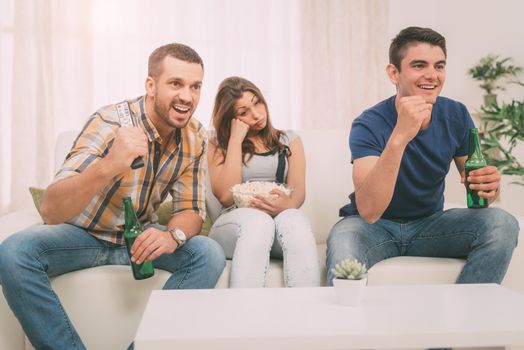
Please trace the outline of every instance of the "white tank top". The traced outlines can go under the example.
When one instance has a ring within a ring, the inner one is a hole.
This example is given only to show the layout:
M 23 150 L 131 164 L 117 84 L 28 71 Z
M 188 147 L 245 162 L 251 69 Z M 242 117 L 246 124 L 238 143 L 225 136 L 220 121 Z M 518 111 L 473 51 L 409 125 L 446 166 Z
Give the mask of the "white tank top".
M 255 153 L 246 163 L 242 168 L 242 182 L 251 181 L 258 181 L 279 182 L 276 176 L 278 166 L 279 154 L 276 150 L 274 151 L 270 151 L 263 153 Z M 281 135 L 280 140 L 284 145 L 288 146 L 298 136 L 293 130 L 286 130 L 284 134 Z M 287 157 L 284 157 L 285 161 L 284 176 L 284 183 L 287 177 L 288 169 L 288 162 Z

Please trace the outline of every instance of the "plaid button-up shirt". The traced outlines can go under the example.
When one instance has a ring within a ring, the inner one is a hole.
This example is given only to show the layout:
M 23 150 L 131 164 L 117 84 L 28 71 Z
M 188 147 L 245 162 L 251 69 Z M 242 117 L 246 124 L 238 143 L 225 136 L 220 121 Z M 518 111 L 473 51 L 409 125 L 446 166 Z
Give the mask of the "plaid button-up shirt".
M 131 169 L 116 177 L 94 196 L 85 209 L 77 216 L 67 222 L 73 225 L 82 227 L 99 239 L 119 244 L 124 244 L 123 235 L 124 214 L 122 201 L 127 195 L 132 198 L 134 208 L 142 224 L 157 222 L 156 210 L 170 192 L 172 197 L 173 214 L 184 210 L 191 210 L 205 219 L 205 175 L 207 163 L 206 158 L 207 139 L 205 130 L 197 120 L 192 118 L 186 127 L 175 131 L 170 140 L 162 140 L 154 126 L 145 113 L 145 96 L 128 101 L 131 112 L 138 117 L 139 125 L 147 135 L 149 152 L 143 158 L 145 166 L 137 169 Z M 105 156 L 111 147 L 120 124 L 117 112 L 116 105 L 110 105 L 102 108 L 92 115 L 75 141 L 61 168 L 54 178 L 54 182 L 76 175 Z M 155 158 L 157 156 L 157 166 L 156 175 L 154 170 Z M 161 146 L 168 142 L 162 155 Z

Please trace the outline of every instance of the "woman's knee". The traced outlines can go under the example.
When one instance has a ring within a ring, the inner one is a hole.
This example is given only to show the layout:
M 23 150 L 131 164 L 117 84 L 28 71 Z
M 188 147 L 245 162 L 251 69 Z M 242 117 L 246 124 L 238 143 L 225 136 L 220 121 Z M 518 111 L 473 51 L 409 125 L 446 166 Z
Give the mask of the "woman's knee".
M 306 215 L 301 211 L 299 209 L 291 208 L 292 209 L 287 209 L 278 214 L 274 219 L 275 223 L 278 225 L 282 223 L 289 222 L 294 222 L 305 223 L 309 225 L 309 221 Z
M 235 221 L 240 225 L 246 225 L 251 227 L 254 224 L 266 227 L 267 226 L 274 226 L 274 221 L 272 217 L 268 214 L 260 210 L 252 208 L 240 208 L 232 212 L 233 221 Z
M 311 226 L 307 217 L 304 213 L 297 209 L 287 209 L 278 214 L 274 219 L 275 225 L 278 230 L 289 228 L 296 228 L 302 230 L 311 230 Z
M 264 232 L 268 232 L 268 235 L 273 235 L 275 231 L 275 223 L 272 217 L 263 211 L 251 208 L 240 208 L 219 217 L 211 229 L 210 236 L 227 234 L 228 235 L 234 234 L 236 236 L 252 233 L 260 236 Z
M 258 247 L 263 250 L 271 248 L 275 233 L 275 224 L 273 218 L 267 214 L 259 210 L 251 208 L 240 208 L 220 216 L 214 224 L 209 233 L 209 237 L 218 242 L 223 248 L 227 258 L 233 258 L 238 244 L 240 244 L 244 247 Z

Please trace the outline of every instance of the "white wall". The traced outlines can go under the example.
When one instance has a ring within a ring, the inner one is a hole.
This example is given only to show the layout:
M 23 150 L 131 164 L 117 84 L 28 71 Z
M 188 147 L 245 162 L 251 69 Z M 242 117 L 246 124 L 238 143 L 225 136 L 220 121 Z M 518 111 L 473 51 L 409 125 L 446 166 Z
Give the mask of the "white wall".
M 261 89 L 269 105 L 274 124 L 281 128 L 295 128 L 298 122 L 293 120 L 278 120 L 279 116 L 300 115 L 299 102 L 295 97 L 301 86 L 300 39 L 298 35 L 299 17 L 297 0 L 268 0 L 264 1 L 252 0 L 196 0 L 188 1 L 156 0 L 152 2 L 137 0 L 91 0 L 93 4 L 94 58 L 94 98 L 92 111 L 83 111 L 85 116 L 104 105 L 144 94 L 144 82 L 147 75 L 147 62 L 149 54 L 158 46 L 171 42 L 185 43 L 195 49 L 203 59 L 205 69 L 201 98 L 195 115 L 205 127 L 209 127 L 215 95 L 221 81 L 227 77 L 236 75 L 248 78 Z
M 475 81 L 467 76 L 467 70 L 482 57 L 489 53 L 499 54 L 503 57 L 513 57 L 515 64 L 524 67 L 524 27 L 522 23 L 524 14 L 524 1 L 516 0 L 428 0 L 424 1 L 408 0 L 390 0 L 389 38 L 393 38 L 401 29 L 412 25 L 432 28 L 446 37 L 448 53 L 446 83 L 442 95 L 461 101 L 467 106 L 471 113 L 477 111 L 482 101 L 482 92 Z M 510 185 L 511 178 L 504 175 L 502 193 L 499 205 L 512 212 L 524 214 L 524 186 Z M 463 202 L 464 188 L 456 182 L 448 182 L 447 187 L 452 187 L 455 191 L 447 191 L 447 199 L 459 203 Z M 499 93 L 499 100 L 524 99 L 524 88 L 515 85 L 503 93 Z M 515 154 L 520 161 L 524 163 L 524 147 L 520 147 Z M 520 80 L 524 80 L 524 73 L 520 75 Z

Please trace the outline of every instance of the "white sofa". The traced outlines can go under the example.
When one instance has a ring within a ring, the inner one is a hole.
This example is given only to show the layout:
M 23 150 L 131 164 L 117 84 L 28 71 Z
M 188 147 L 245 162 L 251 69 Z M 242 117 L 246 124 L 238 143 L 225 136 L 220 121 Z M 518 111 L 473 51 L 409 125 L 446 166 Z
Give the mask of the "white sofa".
M 76 328 L 88 349 L 104 350 L 125 349 L 132 340 L 151 290 L 161 288 L 169 275 L 165 271 L 157 270 L 154 277 L 143 281 L 135 281 L 128 266 L 104 266 L 69 273 L 52 279 L 52 284 Z M 338 219 L 338 209 L 347 202 L 347 196 L 352 190 L 351 167 L 348 149 L 348 130 L 308 130 L 299 132 L 304 143 L 307 161 L 307 199 L 302 209 L 310 218 L 316 237 L 322 266 L 325 266 L 325 242 L 330 229 Z M 459 259 L 400 257 L 386 260 L 370 268 L 368 284 L 453 283 L 463 265 L 463 261 Z M 0 349 L 18 350 L 31 348 L 2 295 L 0 299 Z M 28 208 L 0 217 L 0 242 L 10 235 L 24 228 L 42 223 L 35 208 Z M 518 269 L 524 266 L 524 250 L 520 245 L 514 252 L 513 260 L 502 284 L 524 294 L 524 273 Z M 282 261 L 270 261 L 269 287 L 283 287 Z M 64 133 L 57 140 L 56 163 L 60 165 L 76 133 Z M 230 268 L 229 261 L 217 284 L 217 288 L 227 288 Z M 455 173 L 447 190 L 462 191 Z M 522 234 L 524 226 L 524 217 L 518 217 Z M 321 281 L 325 284 L 325 267 Z

